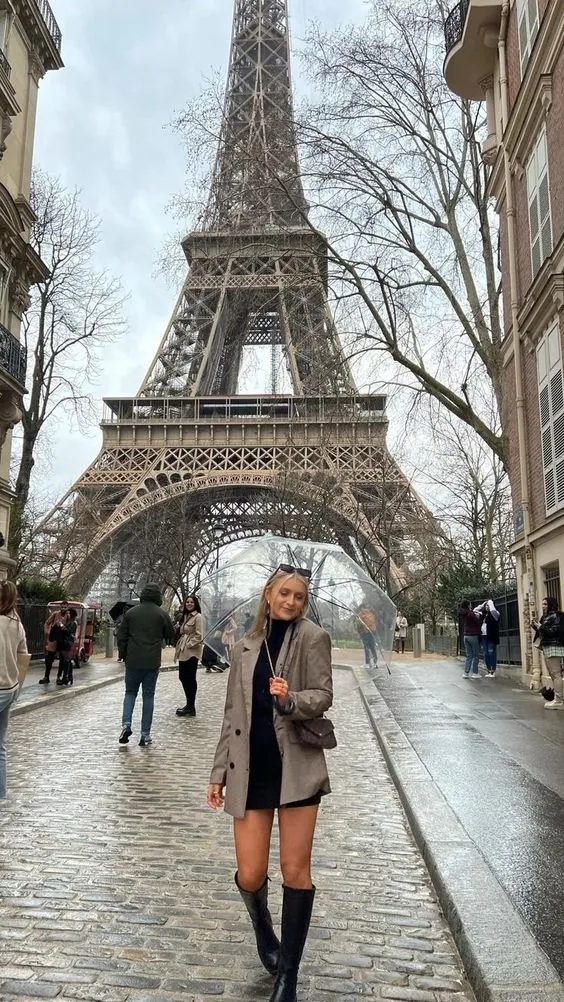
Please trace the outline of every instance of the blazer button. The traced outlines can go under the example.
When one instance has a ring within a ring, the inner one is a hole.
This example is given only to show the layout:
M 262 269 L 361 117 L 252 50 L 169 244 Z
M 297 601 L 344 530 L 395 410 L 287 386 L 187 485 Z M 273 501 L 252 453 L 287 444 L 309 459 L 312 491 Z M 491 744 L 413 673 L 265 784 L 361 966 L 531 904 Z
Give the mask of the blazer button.
M 233 762 L 230 762 L 230 766 L 229 764 L 230 769 L 234 769 L 235 767 Z
M 240 736 L 241 735 L 241 731 L 240 729 L 236 729 L 235 732 L 236 736 Z

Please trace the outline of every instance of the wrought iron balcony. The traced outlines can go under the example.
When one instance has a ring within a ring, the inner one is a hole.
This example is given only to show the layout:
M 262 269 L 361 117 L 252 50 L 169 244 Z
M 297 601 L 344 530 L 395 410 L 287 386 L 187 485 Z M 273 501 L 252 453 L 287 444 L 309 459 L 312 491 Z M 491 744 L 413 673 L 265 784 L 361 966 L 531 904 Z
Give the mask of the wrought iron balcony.
M 444 28 L 446 52 L 448 54 L 454 46 L 460 42 L 462 37 L 470 4 L 470 0 L 460 0 L 447 17 Z
M 3 51 L 0 48 L 0 68 L 8 78 L 10 78 L 11 72 L 11 67 Z
M 62 34 L 54 15 L 48 0 L 31 0 L 37 8 L 56 48 L 60 53 L 62 42 Z
M 27 351 L 17 340 L 14 336 L 4 325 L 0 323 L 0 366 L 25 389 L 27 361 Z

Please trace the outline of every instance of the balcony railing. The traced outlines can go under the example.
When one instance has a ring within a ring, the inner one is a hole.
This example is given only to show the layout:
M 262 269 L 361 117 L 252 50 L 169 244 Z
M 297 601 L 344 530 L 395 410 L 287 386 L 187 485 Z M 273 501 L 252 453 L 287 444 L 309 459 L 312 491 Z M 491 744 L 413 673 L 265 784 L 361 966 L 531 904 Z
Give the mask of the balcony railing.
M 48 0 L 33 0 L 41 15 L 47 29 L 58 51 L 60 52 L 62 41 L 62 34 L 54 15 Z
M 9 79 L 11 74 L 11 67 L 3 51 L 0 48 L 0 68 Z
M 448 54 L 454 46 L 460 42 L 463 34 L 468 11 L 470 4 L 470 0 L 461 0 L 453 9 L 448 16 L 446 20 L 444 29 L 446 52 Z
M 27 360 L 27 352 L 8 329 L 4 325 L 0 323 L 0 367 L 2 367 L 23 387 L 25 387 Z

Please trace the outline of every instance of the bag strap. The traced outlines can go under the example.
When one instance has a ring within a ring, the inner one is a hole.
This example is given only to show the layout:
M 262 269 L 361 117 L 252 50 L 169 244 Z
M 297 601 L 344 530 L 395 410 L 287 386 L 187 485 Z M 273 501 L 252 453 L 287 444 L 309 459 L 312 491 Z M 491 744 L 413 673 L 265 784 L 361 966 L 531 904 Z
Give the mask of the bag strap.
M 271 673 L 273 677 L 284 677 L 284 673 L 292 645 L 297 624 L 295 620 L 291 627 L 291 632 L 283 664 L 279 672 L 278 669 L 278 662 L 274 667 L 268 643 L 268 637 L 265 637 L 265 644 L 270 667 Z

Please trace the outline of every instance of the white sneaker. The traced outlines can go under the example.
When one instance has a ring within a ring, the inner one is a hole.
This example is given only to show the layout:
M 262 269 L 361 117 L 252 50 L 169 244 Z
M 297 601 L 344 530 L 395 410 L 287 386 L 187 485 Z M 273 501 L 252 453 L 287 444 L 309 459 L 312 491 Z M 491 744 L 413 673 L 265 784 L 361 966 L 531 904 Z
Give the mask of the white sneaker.
M 473 680 L 480 680 L 481 677 L 479 673 L 470 673 L 469 677 Z
M 466 679 L 470 678 L 470 674 L 465 672 L 464 671 L 462 676 L 465 680 Z
M 545 702 L 544 707 L 545 709 L 554 710 L 560 710 L 564 709 L 564 701 L 553 699 L 555 700 Z

